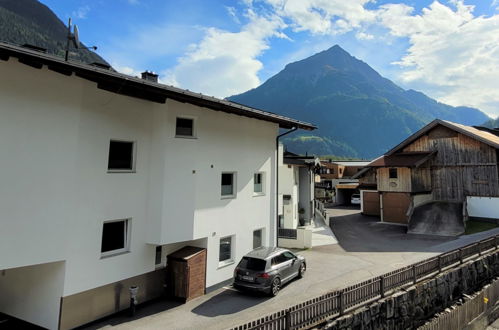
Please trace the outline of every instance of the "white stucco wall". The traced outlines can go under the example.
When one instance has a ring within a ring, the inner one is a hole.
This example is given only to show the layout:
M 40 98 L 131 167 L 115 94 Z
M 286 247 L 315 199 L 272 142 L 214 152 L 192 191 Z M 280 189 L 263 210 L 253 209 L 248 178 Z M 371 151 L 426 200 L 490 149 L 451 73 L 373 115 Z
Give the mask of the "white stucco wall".
M 291 200 L 287 202 L 283 200 L 283 206 L 284 228 L 297 228 L 298 224 L 298 212 L 299 190 L 299 168 L 294 166 L 289 166 L 285 164 L 279 168 L 279 195 L 291 195 Z
M 205 239 L 208 248 L 207 287 L 231 277 L 235 264 L 218 268 L 219 241 L 221 237 L 232 235 L 234 239 L 234 261 L 252 249 L 253 230 L 264 228 L 264 245 L 275 245 L 275 155 L 275 138 L 279 129 L 276 124 L 215 111 L 169 100 L 165 105 L 115 94 L 97 89 L 96 84 L 76 77 L 68 77 L 43 69 L 39 70 L 18 63 L 12 59 L 7 62 L 1 61 L 0 97 L 0 149 L 5 154 L 0 175 L 0 223 L 0 270 L 61 260 L 66 260 L 63 295 L 69 295 L 154 270 L 155 246 Z M 131 218 L 131 247 L 129 253 L 101 259 L 102 223 L 107 220 Z M 136 141 L 136 173 L 107 173 L 109 139 Z M 195 117 L 197 139 L 174 138 L 174 127 L 177 114 Z M 221 174 L 224 170 L 237 172 L 237 196 L 233 199 L 222 199 L 220 195 Z M 253 196 L 253 175 L 256 171 L 265 173 L 265 195 Z
M 10 315 L 44 327 L 48 329 L 57 329 L 59 316 L 59 303 L 63 291 L 64 269 L 64 262 L 56 262 L 39 265 L 16 268 L 0 271 L 0 311 Z
M 499 219 L 499 197 L 483 197 L 467 196 L 467 207 L 468 215 L 471 217 L 498 219 Z

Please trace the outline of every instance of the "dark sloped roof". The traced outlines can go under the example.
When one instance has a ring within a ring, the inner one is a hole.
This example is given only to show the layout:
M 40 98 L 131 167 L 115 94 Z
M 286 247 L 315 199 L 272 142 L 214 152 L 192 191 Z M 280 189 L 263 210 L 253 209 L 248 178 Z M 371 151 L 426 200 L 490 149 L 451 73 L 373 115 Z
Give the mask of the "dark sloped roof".
M 385 155 L 378 158 L 373 161 L 366 166 L 371 167 L 418 167 L 430 159 L 436 152 L 407 152 L 405 153 L 398 153 L 390 155 Z
M 11 57 L 18 58 L 21 63 L 40 69 L 45 65 L 50 70 L 69 76 L 74 75 L 97 83 L 97 87 L 112 92 L 160 103 L 165 103 L 167 98 L 196 105 L 210 109 L 276 123 L 282 128 L 290 129 L 294 127 L 306 130 L 312 130 L 317 129 L 314 125 L 280 115 L 209 96 L 170 86 L 119 73 L 112 70 L 78 62 L 66 61 L 62 58 L 30 49 L 0 42 L 0 60 L 7 60 Z
M 448 121 L 436 119 L 428 124 L 399 144 L 386 153 L 386 155 L 390 155 L 396 153 L 404 148 L 419 138 L 438 125 L 441 125 L 455 131 L 463 134 L 486 144 L 499 150 L 499 136 L 498 136 L 487 131 L 478 129 L 473 127 L 455 123 Z

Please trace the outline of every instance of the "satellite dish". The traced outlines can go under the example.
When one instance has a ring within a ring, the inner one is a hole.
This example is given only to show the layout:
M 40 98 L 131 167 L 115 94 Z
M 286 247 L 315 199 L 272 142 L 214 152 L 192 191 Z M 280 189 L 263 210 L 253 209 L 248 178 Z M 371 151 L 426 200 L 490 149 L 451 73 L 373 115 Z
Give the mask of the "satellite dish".
M 80 47 L 79 35 L 79 31 L 77 25 L 74 25 L 73 40 L 76 49 Z

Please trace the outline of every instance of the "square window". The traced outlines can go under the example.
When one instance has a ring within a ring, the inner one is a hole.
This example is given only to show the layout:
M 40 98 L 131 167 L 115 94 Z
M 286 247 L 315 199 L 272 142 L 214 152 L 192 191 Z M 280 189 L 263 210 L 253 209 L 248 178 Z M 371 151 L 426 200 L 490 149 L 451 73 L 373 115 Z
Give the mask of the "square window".
M 194 119 L 177 117 L 176 120 L 176 129 L 175 133 L 177 137 L 194 137 Z
M 262 173 L 255 173 L 254 176 L 254 194 L 259 195 L 263 195 L 264 193 L 264 189 L 263 191 L 264 185 L 264 174 Z
M 223 264 L 225 264 L 229 263 L 233 261 L 232 252 L 232 236 L 228 236 L 230 237 L 225 237 L 220 239 L 219 254 L 219 262 Z
M 108 171 L 134 171 L 134 142 L 128 141 L 123 141 L 111 140 L 109 148 L 108 165 Z
M 397 179 L 398 177 L 398 173 L 397 168 L 390 168 L 389 171 L 389 178 L 392 179 Z
M 235 173 L 222 173 L 221 178 L 221 193 L 222 197 L 234 197 L 235 195 Z
M 155 265 L 161 265 L 162 261 L 162 246 L 156 246 L 155 255 Z
M 103 225 L 102 237 L 101 246 L 101 256 L 104 257 L 129 251 L 130 235 L 130 219 L 120 220 L 104 222 Z
M 255 249 L 262 246 L 263 229 L 258 229 L 260 230 L 255 230 L 253 233 L 253 249 Z

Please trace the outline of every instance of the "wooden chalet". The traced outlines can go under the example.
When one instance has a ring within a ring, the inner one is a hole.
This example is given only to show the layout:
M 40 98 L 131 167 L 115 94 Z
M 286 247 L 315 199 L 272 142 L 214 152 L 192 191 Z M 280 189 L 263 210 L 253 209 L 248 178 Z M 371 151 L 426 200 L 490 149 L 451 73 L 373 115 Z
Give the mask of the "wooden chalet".
M 466 201 L 471 197 L 499 197 L 499 174 L 498 170 L 499 154 L 499 131 L 480 127 L 472 127 L 441 120 L 434 120 L 382 156 L 371 162 L 357 175 L 362 193 L 362 211 L 366 214 L 380 216 L 382 221 L 403 224 L 408 224 L 419 220 L 414 218 L 419 212 L 415 212 L 420 205 L 438 202 L 442 205 L 454 205 L 453 209 L 461 208 L 460 223 L 466 215 Z M 440 212 L 441 206 L 435 208 L 424 216 Z

